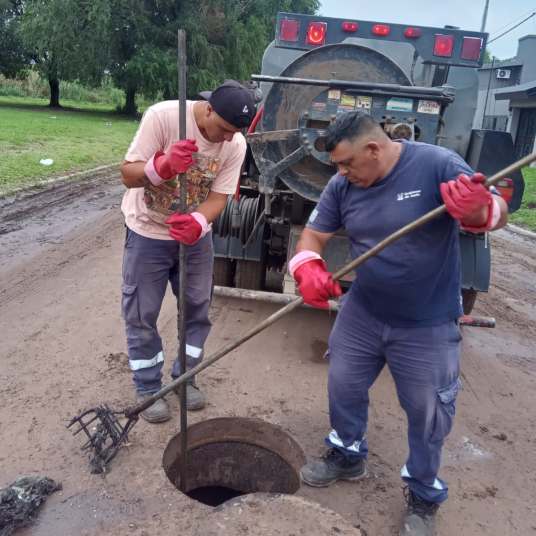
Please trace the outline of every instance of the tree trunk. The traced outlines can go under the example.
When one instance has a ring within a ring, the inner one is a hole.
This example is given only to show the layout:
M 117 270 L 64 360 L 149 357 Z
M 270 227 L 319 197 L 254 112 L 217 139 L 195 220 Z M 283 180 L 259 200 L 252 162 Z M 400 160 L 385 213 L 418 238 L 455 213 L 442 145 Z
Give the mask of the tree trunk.
M 49 81 L 50 93 L 50 99 L 49 106 L 55 108 L 60 108 L 59 97 L 60 90 L 59 89 L 59 80 L 55 78 L 49 78 L 48 83 Z
M 135 116 L 137 112 L 136 104 L 135 100 L 136 92 L 136 88 L 127 88 L 126 93 L 126 97 L 125 106 L 123 110 L 125 114 Z

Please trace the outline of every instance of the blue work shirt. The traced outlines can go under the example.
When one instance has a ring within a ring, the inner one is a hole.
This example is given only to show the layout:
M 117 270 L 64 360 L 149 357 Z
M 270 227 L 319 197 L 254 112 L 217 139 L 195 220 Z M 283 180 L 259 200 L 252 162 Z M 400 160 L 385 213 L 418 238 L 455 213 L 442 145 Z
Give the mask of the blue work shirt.
M 451 216 L 445 213 L 390 245 L 356 269 L 356 278 L 352 285 L 349 298 L 358 299 L 377 319 L 395 327 L 434 326 L 458 318 L 462 313 L 460 296 L 461 288 L 461 267 L 459 241 L 459 225 Z M 352 257 L 357 258 L 392 233 L 442 204 L 439 184 L 455 178 L 461 173 L 472 174 L 472 170 L 459 155 L 445 148 L 417 142 L 402 141 L 402 150 L 398 161 L 389 174 L 368 188 L 363 188 L 350 183 L 345 177 L 337 174 L 331 178 L 306 226 L 319 232 L 332 233 L 343 227 L 349 237 Z

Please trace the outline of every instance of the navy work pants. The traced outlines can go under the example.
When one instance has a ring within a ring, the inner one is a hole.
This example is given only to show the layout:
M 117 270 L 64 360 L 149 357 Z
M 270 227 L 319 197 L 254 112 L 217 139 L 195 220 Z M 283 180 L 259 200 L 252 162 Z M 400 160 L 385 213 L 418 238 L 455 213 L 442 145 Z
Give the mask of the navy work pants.
M 173 292 L 178 297 L 179 285 L 179 243 L 174 240 L 162 240 L 147 238 L 127 229 L 123 261 L 122 312 L 125 321 L 129 362 L 137 392 L 141 394 L 154 393 L 162 387 L 162 369 L 164 358 L 162 343 L 157 327 L 157 320 L 169 281 Z M 199 363 L 202 358 L 204 345 L 209 333 L 211 326 L 208 316 L 212 290 L 213 264 L 212 234 L 210 233 L 195 244 L 187 247 L 186 329 L 186 349 L 188 370 Z M 177 356 L 173 365 L 172 376 L 177 378 L 181 373 Z
M 394 379 L 400 403 L 407 416 L 409 456 L 400 474 L 415 494 L 425 500 L 438 503 L 446 500 L 448 491 L 446 483 L 438 477 L 442 445 L 452 426 L 459 383 L 459 366 L 461 333 L 455 320 L 437 326 L 427 327 L 399 328 L 391 327 L 375 318 L 349 292 L 338 315 L 329 340 L 329 374 L 328 389 L 332 431 L 326 439 L 328 445 L 337 448 L 348 457 L 366 457 L 368 450 L 366 436 L 370 388 L 386 363 Z

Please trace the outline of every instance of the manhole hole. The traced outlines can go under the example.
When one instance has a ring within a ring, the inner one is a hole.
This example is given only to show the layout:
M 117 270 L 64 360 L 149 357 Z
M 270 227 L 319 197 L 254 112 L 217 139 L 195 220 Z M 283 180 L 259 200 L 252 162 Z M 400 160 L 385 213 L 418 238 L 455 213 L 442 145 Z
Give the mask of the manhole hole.
M 217 418 L 196 423 L 188 428 L 188 465 L 186 494 L 191 498 L 210 506 L 217 506 L 237 496 L 258 492 L 293 494 L 300 488 L 299 470 L 306 460 L 298 444 L 278 426 L 257 419 L 245 418 Z M 180 432 L 170 440 L 164 452 L 163 459 L 164 471 L 171 482 L 180 490 Z

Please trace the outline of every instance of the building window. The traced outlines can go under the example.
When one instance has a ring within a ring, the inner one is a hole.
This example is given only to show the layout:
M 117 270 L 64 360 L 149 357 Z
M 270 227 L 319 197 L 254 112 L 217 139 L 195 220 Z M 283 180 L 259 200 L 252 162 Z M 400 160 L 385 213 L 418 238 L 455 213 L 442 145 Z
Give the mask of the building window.
M 500 115 L 492 116 L 488 115 L 484 117 L 482 129 L 501 131 L 507 131 L 508 116 Z

